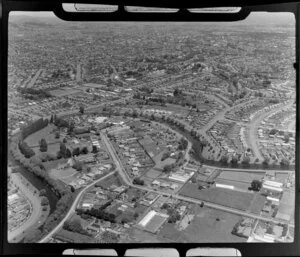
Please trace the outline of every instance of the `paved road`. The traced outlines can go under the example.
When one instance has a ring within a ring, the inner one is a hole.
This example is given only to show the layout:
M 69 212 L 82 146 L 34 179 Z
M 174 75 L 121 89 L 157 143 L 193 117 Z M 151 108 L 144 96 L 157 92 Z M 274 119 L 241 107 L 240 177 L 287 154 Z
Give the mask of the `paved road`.
M 244 216 L 256 219 L 278 223 L 280 222 L 272 218 L 262 217 L 258 215 L 235 209 L 221 205 L 208 202 L 187 197 L 168 193 L 163 192 L 146 187 L 133 184 L 132 183 L 125 170 L 124 169 L 122 164 L 116 153 L 113 149 L 113 147 L 107 138 L 102 132 L 101 134 L 102 138 L 114 161 L 117 167 L 116 169 L 124 180 L 126 184 L 138 189 L 150 192 L 158 193 L 158 194 L 189 202 L 193 203 L 200 204 L 204 202 L 205 206 L 223 211 L 229 212 L 235 214 Z M 286 171 L 289 172 L 291 171 Z
M 253 118 L 255 119 L 249 124 L 247 126 L 248 132 L 249 130 L 248 137 L 248 141 L 250 144 L 251 148 L 254 152 L 255 158 L 259 158 L 260 161 L 263 161 L 264 159 L 259 149 L 258 144 L 257 130 L 259 125 L 261 121 L 270 115 L 276 112 L 281 109 L 286 108 L 292 105 L 294 101 L 292 100 L 291 102 L 286 105 L 281 105 L 274 109 L 270 109 L 269 111 L 261 113 L 261 114 Z
M 44 243 L 52 237 L 63 225 L 66 220 L 73 214 L 80 199 L 84 192 L 98 182 L 105 179 L 110 176 L 114 174 L 116 172 L 112 172 L 95 181 L 82 190 L 77 196 L 72 205 L 70 209 L 64 218 L 49 234 L 39 241 L 39 243 Z

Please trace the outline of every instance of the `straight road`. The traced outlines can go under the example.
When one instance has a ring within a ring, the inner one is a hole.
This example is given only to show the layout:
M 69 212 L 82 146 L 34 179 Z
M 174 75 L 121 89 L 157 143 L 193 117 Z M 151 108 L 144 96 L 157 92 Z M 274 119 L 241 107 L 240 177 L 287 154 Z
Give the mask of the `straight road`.
M 205 206 L 223 211 L 256 219 L 278 223 L 280 222 L 276 220 L 275 219 L 266 217 L 262 217 L 258 215 L 235 209 L 221 205 L 196 199 L 178 195 L 162 192 L 158 190 L 151 189 L 147 187 L 137 185 L 133 184 L 132 183 L 125 170 L 124 169 L 122 164 L 109 141 L 106 136 L 102 133 L 101 134 L 102 138 L 114 161 L 117 167 L 116 169 L 124 180 L 126 184 L 138 189 L 143 190 L 150 192 L 158 193 L 158 194 L 193 203 L 200 204 L 203 202 Z
M 70 209 L 64 218 L 49 234 L 39 241 L 39 243 L 45 243 L 62 227 L 64 223 L 75 211 L 77 205 L 80 199 L 84 192 L 94 185 L 98 182 L 101 181 L 114 174 L 115 173 L 114 171 L 110 173 L 95 181 L 82 190 L 77 196 L 72 205 Z

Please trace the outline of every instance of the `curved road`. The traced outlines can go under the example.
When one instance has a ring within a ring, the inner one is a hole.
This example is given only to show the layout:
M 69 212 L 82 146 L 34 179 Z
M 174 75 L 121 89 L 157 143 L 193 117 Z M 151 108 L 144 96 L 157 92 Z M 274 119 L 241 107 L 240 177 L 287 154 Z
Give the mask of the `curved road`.
M 286 108 L 292 105 L 294 101 L 292 101 L 286 105 L 283 105 L 283 104 L 274 109 L 272 109 L 259 115 L 253 118 L 256 120 L 253 120 L 249 125 L 248 123 L 246 127 L 249 132 L 248 136 L 250 145 L 252 150 L 254 151 L 255 158 L 257 158 L 261 161 L 265 160 L 264 159 L 259 149 L 258 145 L 257 130 L 259 125 L 262 120 L 274 113 L 283 108 Z
M 49 234 L 39 241 L 39 243 L 46 243 L 63 225 L 66 220 L 73 214 L 80 199 L 83 193 L 95 184 L 100 181 L 103 180 L 112 175 L 116 172 L 114 171 L 110 173 L 95 181 L 82 190 L 77 196 L 72 205 L 70 209 L 64 218 Z

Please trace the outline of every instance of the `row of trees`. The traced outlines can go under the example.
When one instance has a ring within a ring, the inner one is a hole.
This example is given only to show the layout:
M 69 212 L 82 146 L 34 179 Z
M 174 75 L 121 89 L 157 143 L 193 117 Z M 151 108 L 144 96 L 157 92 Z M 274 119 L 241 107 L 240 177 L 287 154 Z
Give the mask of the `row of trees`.
M 133 184 L 135 184 L 143 186 L 144 184 L 144 180 L 141 179 L 137 177 L 133 179 Z
M 19 149 L 23 155 L 27 158 L 30 158 L 35 155 L 35 153 L 28 145 L 25 141 L 19 141 L 18 148 L 19 146 Z
M 29 136 L 30 135 L 42 129 L 48 125 L 48 119 L 45 119 L 41 118 L 31 123 L 22 129 L 21 134 L 21 139 L 23 140 Z
M 113 222 L 111 223 L 116 223 L 116 215 L 112 213 L 107 212 L 101 208 L 97 209 L 93 208 L 90 210 L 76 210 L 78 215 L 86 214 L 103 220 Z

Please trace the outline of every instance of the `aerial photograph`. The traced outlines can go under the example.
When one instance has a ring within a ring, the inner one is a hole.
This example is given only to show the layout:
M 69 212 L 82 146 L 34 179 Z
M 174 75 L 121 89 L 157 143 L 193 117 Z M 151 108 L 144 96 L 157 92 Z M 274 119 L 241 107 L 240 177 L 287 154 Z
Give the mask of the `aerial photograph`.
M 231 22 L 81 22 L 63 21 L 50 12 L 12 12 L 9 17 L 8 38 L 8 85 L 7 238 L 10 243 L 224 243 L 254 242 L 287 243 L 294 241 L 295 180 L 296 73 L 292 65 L 295 61 L 295 19 L 292 14 L 276 13 L 253 13 L 243 21 Z

